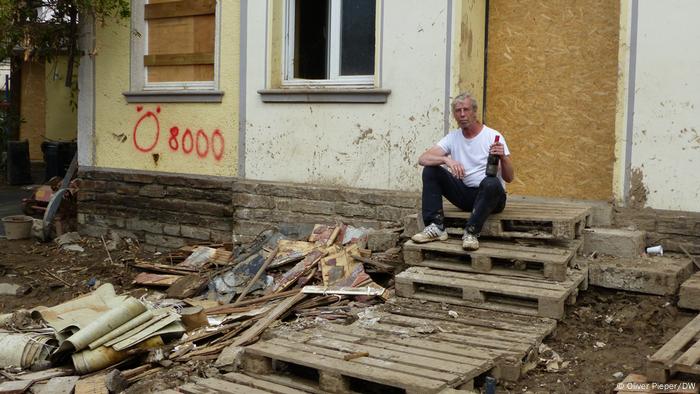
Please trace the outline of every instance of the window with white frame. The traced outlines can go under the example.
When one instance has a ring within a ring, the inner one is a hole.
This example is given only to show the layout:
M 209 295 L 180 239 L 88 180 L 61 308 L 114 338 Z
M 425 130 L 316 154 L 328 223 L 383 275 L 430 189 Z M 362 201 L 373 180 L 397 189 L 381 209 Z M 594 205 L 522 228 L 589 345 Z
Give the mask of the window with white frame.
M 284 85 L 302 84 L 341 85 L 374 85 L 375 52 L 376 0 L 286 0 L 285 56 Z
M 124 95 L 128 102 L 220 102 L 224 92 L 218 91 L 219 83 L 218 69 L 220 38 L 220 20 L 222 0 L 131 0 L 131 19 L 134 32 L 131 41 L 131 61 L 130 88 Z

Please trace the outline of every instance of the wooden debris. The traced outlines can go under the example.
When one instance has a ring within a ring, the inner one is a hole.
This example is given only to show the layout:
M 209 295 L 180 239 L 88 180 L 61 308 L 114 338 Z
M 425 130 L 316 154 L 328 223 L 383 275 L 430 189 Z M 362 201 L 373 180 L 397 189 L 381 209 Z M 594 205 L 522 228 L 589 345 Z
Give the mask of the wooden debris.
M 180 277 L 167 289 L 166 293 L 168 297 L 180 299 L 192 297 L 199 294 L 207 287 L 209 280 L 206 276 L 198 274 L 191 274 L 186 276 Z
M 369 352 L 364 351 L 362 352 L 355 352 L 348 354 L 344 355 L 343 358 L 346 362 L 347 361 L 355 359 L 362 357 L 367 357 L 369 356 Z
M 380 287 L 375 288 L 367 286 L 363 287 L 341 287 L 309 286 L 304 286 L 302 289 L 302 293 L 307 294 L 321 294 L 325 295 L 329 294 L 346 295 L 378 296 L 380 296 L 384 293 L 385 289 Z
M 34 382 L 30 380 L 16 380 L 14 381 L 10 381 L 4 382 L 0 384 L 0 394 L 20 394 L 25 392 Z
M 299 293 L 280 303 L 263 318 L 250 328 L 243 333 L 240 337 L 236 338 L 231 346 L 241 346 L 250 343 L 259 335 L 273 322 L 283 315 L 297 303 L 305 298 L 307 294 Z
M 196 270 L 188 268 L 155 263 L 147 263 L 138 261 L 130 265 L 133 267 L 149 271 L 164 273 L 176 275 L 187 275 L 197 271 Z
M 248 293 L 252 287 L 262 274 L 266 270 L 268 265 L 272 262 L 276 255 L 279 250 L 279 247 L 276 247 L 273 251 L 267 258 L 254 277 L 250 280 L 248 284 L 241 293 L 237 300 L 233 303 L 233 307 L 239 304 Z
M 288 291 L 271 294 L 254 299 L 243 301 L 239 303 L 234 308 L 234 304 L 227 304 L 205 309 L 205 313 L 208 315 L 229 314 L 230 313 L 240 312 L 244 310 L 250 310 L 248 309 L 241 309 L 242 307 L 261 303 L 280 298 L 284 298 L 295 294 L 300 292 L 300 289 L 294 289 Z
M 66 376 L 64 377 L 56 377 L 49 380 L 46 386 L 42 389 L 41 394 L 71 394 L 73 391 L 76 384 L 80 378 L 79 376 Z
M 134 284 L 149 286 L 168 287 L 174 284 L 182 276 L 178 275 L 160 274 L 147 273 L 141 272 L 134 278 L 133 283 Z
M 77 394 L 109 394 L 108 390 L 105 383 L 105 374 L 99 374 L 97 375 L 93 375 L 86 378 L 81 379 L 76 383 L 74 393 Z

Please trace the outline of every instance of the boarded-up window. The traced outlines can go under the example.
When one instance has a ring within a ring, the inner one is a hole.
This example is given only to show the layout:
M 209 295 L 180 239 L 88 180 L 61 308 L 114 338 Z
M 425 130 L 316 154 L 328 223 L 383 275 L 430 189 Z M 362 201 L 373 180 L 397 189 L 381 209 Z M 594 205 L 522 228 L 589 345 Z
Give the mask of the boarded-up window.
M 163 83 L 190 83 L 213 82 L 215 78 L 216 8 L 216 0 L 150 0 L 145 6 L 144 16 L 147 26 L 147 44 L 144 62 L 146 69 L 146 84 Z

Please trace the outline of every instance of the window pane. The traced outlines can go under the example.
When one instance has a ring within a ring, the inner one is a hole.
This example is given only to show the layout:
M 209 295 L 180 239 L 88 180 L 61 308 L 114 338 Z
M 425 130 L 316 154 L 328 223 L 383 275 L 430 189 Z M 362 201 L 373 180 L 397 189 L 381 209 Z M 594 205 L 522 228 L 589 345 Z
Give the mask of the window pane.
M 375 35 L 375 0 L 342 0 L 341 33 L 341 52 L 340 75 L 374 75 Z
M 329 0 L 296 0 L 295 7 L 295 55 L 294 74 L 295 78 L 312 79 L 328 79 L 327 53 L 328 49 L 328 24 Z

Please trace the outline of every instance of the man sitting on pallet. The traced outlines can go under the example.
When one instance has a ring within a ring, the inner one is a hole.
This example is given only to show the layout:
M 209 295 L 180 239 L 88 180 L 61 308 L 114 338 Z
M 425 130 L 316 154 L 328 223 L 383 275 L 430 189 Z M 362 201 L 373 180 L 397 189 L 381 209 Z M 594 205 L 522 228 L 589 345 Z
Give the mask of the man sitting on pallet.
M 505 182 L 510 183 L 514 177 L 514 171 L 505 139 L 499 132 L 477 121 L 477 101 L 467 92 L 458 95 L 452 102 L 453 115 L 460 128 L 451 131 L 434 146 L 422 154 L 419 159 L 419 164 L 423 166 L 422 217 L 426 226 L 422 232 L 415 234 L 412 238 L 413 242 L 421 243 L 439 240 L 447 240 L 448 236 L 445 226 L 442 199 L 443 195 L 458 208 L 471 213 L 464 232 L 462 247 L 466 250 L 476 250 L 479 246 L 477 238 L 489 214 L 503 211 L 506 201 Z M 499 156 L 500 167 L 496 177 L 486 177 L 487 158 L 490 153 Z M 495 142 L 497 136 L 501 139 Z

